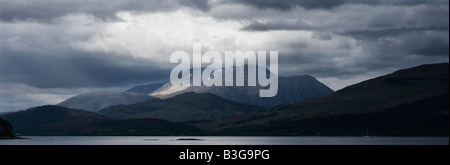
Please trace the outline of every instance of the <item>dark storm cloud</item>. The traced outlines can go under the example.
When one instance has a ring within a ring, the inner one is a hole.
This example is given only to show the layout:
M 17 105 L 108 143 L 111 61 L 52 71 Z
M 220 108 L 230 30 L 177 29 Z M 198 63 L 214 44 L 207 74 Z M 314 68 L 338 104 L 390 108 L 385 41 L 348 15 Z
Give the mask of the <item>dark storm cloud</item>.
M 358 33 L 360 35 L 364 34 L 359 32 L 366 31 L 373 34 L 373 32 L 384 32 L 395 31 L 399 32 L 403 29 L 407 31 L 414 30 L 429 30 L 434 29 L 439 30 L 448 29 L 449 25 L 448 17 L 449 13 L 448 6 L 443 5 L 439 6 L 429 5 L 423 5 L 421 6 L 408 6 L 396 7 L 388 6 L 378 7 L 356 6 L 348 6 L 335 9 L 331 11 L 325 10 L 294 10 L 285 15 L 281 14 L 270 17 L 261 18 L 257 17 L 248 19 L 248 24 L 241 30 L 250 31 L 294 30 L 325 31 L 344 34 Z
M 70 1 L 62 0 L 58 1 L 48 0 L 31 0 L 33 1 L 14 0 L 10 1 L 2 0 L 0 2 L 0 20 L 6 21 L 29 20 L 45 21 L 46 22 L 50 21 L 55 18 L 71 14 L 81 13 L 95 16 L 103 20 L 118 20 L 116 13 L 120 11 L 147 12 L 168 12 L 183 7 L 190 7 L 205 11 L 209 10 L 210 6 L 207 0 L 128 0 L 124 1 L 118 0 L 92 0 L 87 2 L 85 1 Z
M 294 22 L 290 21 L 291 22 L 287 22 L 283 20 L 272 20 L 265 23 L 257 22 L 259 21 L 254 21 L 248 25 L 243 28 L 242 29 L 242 30 L 249 31 L 262 31 L 281 30 L 310 30 L 319 31 L 325 29 L 322 27 L 310 25 L 304 22 L 303 20 L 299 19 Z
M 372 43 L 371 47 L 374 48 L 373 52 L 382 52 L 386 55 L 404 54 L 409 55 L 435 56 L 439 56 L 448 57 L 449 51 L 449 42 L 448 31 L 416 31 L 414 32 L 406 33 L 399 35 L 394 38 L 393 37 L 387 38 L 382 38 L 370 43 Z M 391 59 L 394 60 L 394 58 Z
M 39 54 L 22 51 L 10 51 L 2 50 L 0 56 L 0 82 L 11 83 L 22 83 L 31 86 L 41 88 L 67 88 L 90 87 L 111 87 L 144 83 L 159 81 L 165 81 L 169 72 L 147 60 L 118 57 L 113 57 L 109 55 L 98 53 L 93 54 L 80 52 L 69 52 L 65 55 L 53 55 Z
M 248 5 L 257 7 L 258 8 L 269 8 L 283 10 L 287 10 L 291 9 L 295 7 L 302 7 L 310 9 L 328 9 L 336 7 L 347 4 L 354 4 L 377 5 L 406 5 L 429 4 L 448 4 L 448 1 L 442 0 L 436 0 L 432 1 L 428 0 L 231 0 L 222 2 L 225 3 L 235 3 Z
M 258 32 L 263 31 L 310 31 L 320 34 L 327 34 L 325 35 L 318 35 L 317 38 L 329 40 L 333 38 L 329 34 L 339 35 L 345 37 L 351 37 L 364 51 L 361 55 L 350 58 L 346 58 L 338 57 L 347 64 L 345 68 L 339 68 L 335 63 L 343 63 L 338 61 L 330 62 L 322 60 L 331 58 L 322 56 L 316 52 L 312 51 L 305 51 L 305 48 L 300 48 L 295 50 L 290 53 L 286 53 L 286 60 L 281 59 L 280 62 L 303 64 L 313 63 L 316 65 L 302 70 L 319 75 L 327 76 L 334 75 L 339 76 L 352 75 L 386 67 L 411 67 L 402 65 L 400 63 L 409 63 L 420 64 L 425 57 L 436 56 L 440 59 L 448 59 L 449 49 L 449 18 L 448 1 L 436 1 L 372 1 L 379 5 L 370 6 L 347 6 L 331 9 L 307 10 L 296 9 L 289 11 L 289 14 L 265 18 L 261 21 L 262 18 L 251 19 L 247 26 L 243 27 L 242 30 Z M 339 1 L 343 3 L 362 3 L 357 1 Z M 339 49 L 331 47 L 324 47 L 321 49 Z M 297 3 L 304 3 L 308 1 L 294 1 Z M 365 63 L 361 65 L 355 63 Z M 343 43 L 344 40 L 338 42 Z M 326 64 L 322 66 L 319 64 Z
M 422 31 L 428 31 L 445 32 L 449 33 L 449 27 L 437 27 L 417 28 L 408 28 L 404 27 L 406 28 L 394 28 L 390 29 L 370 30 L 362 30 L 348 31 L 344 33 L 342 33 L 342 35 L 346 35 L 354 37 L 360 39 L 364 40 L 367 39 L 378 39 L 383 37 L 392 36 L 397 36 L 401 34 L 413 32 Z
M 363 40 L 354 40 L 358 42 L 355 45 L 347 44 L 343 41 L 335 41 L 339 46 L 333 47 L 329 46 L 316 48 L 314 47 L 300 47 L 285 53 L 279 53 L 285 56 L 280 58 L 281 67 L 290 68 L 295 68 L 291 74 L 300 71 L 305 74 L 310 74 L 319 77 L 347 77 L 351 78 L 366 74 L 373 71 L 383 71 L 386 73 L 396 70 L 415 66 L 428 63 L 448 62 L 449 52 L 449 42 L 448 31 L 418 31 L 413 31 L 398 33 L 388 33 L 383 36 L 379 36 Z M 337 40 L 332 37 L 320 37 L 324 35 L 319 35 L 318 39 L 328 41 L 325 39 Z M 361 49 L 363 51 L 356 53 L 351 51 Z
M 296 6 L 301 6 L 307 8 L 330 8 L 344 4 L 344 0 L 232 0 L 230 1 L 226 1 L 226 3 L 239 3 L 254 6 L 260 8 L 271 8 L 283 10 L 287 10 L 292 8 Z

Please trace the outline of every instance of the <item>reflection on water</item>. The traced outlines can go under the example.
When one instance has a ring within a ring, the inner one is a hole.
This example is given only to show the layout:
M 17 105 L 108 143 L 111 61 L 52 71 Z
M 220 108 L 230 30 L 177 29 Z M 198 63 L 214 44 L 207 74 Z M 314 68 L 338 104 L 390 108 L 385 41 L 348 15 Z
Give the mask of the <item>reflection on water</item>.
M 449 137 L 266 137 L 216 136 L 180 137 L 179 136 L 29 136 L 28 139 L 0 140 L 0 145 L 449 145 Z

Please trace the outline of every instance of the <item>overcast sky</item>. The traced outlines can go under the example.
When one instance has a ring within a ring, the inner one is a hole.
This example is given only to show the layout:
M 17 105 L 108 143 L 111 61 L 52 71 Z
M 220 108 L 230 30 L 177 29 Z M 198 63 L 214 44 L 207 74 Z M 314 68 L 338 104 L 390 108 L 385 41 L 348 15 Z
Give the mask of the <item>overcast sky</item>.
M 0 0 L 0 112 L 19 110 L 46 104 L 55 104 L 77 94 L 94 91 L 109 90 L 121 91 L 136 85 L 167 81 L 173 65 L 169 65 L 170 54 L 177 50 L 191 51 L 193 42 L 201 42 L 204 50 L 229 51 L 242 50 L 274 50 L 279 51 L 279 71 L 281 75 L 312 75 L 333 89 L 337 90 L 349 85 L 401 69 L 429 63 L 449 62 L 449 0 L 443 0 L 122 0 L 81 0 L 77 1 L 57 0 Z

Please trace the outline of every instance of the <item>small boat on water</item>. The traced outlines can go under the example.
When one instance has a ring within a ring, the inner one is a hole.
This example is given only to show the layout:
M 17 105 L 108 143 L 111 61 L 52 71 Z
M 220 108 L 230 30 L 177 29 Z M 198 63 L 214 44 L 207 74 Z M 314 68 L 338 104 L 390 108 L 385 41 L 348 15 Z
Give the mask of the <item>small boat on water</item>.
M 367 127 L 366 134 L 364 137 L 368 138 L 369 136 L 370 138 L 369 133 L 369 129 Z

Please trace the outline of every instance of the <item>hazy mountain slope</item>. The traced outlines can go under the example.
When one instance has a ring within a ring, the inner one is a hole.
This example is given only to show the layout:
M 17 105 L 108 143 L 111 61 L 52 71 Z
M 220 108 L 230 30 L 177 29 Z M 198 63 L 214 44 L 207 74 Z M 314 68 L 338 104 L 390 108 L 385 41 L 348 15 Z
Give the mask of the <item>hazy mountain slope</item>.
M 156 83 L 154 84 L 142 85 L 134 87 L 126 91 L 127 92 L 132 92 L 136 93 L 147 94 L 151 93 L 161 87 L 165 84 L 167 83 Z
M 101 109 L 108 107 L 112 105 L 118 105 L 122 104 L 126 105 L 135 103 L 149 99 L 155 98 L 144 94 L 128 92 L 92 92 L 94 93 L 89 93 L 81 95 L 76 96 L 68 99 L 58 104 L 58 106 L 62 106 L 68 108 L 78 109 L 82 109 L 94 112 L 96 112 Z
M 262 108 L 256 106 L 239 103 L 228 100 L 212 94 L 206 93 L 199 94 L 191 93 L 184 93 L 168 99 L 154 99 L 130 105 L 119 105 L 106 108 L 99 111 L 100 114 L 113 118 L 125 119 L 134 118 L 155 118 L 178 122 L 213 121 L 239 116 L 262 109 Z

